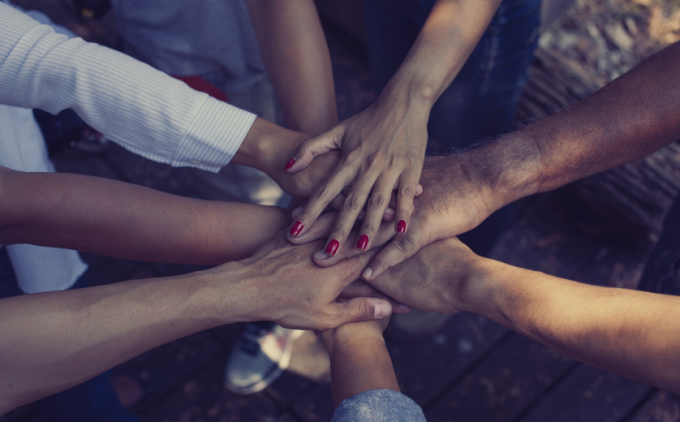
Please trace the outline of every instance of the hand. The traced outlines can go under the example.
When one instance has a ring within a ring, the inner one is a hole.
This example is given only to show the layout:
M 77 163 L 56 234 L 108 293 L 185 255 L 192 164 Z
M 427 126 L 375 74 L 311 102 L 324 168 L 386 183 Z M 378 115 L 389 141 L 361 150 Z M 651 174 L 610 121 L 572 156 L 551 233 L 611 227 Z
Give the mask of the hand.
M 347 260 L 335 268 L 325 269 L 312 264 L 310 257 L 312 251 L 321 247 L 320 241 L 302 246 L 293 246 L 288 243 L 283 232 L 260 249 L 250 258 L 205 271 L 211 275 L 219 278 L 226 270 L 237 283 L 232 291 L 242 292 L 237 303 L 241 303 L 238 312 L 242 321 L 270 320 L 289 328 L 320 329 L 329 329 L 347 322 L 380 319 L 390 315 L 392 307 L 388 301 L 371 297 L 352 298 L 342 303 L 335 302 L 339 295 L 350 297 L 360 292 L 374 296 L 373 290 L 360 283 L 353 284 L 368 259 L 368 255 Z M 394 309 L 399 312 L 405 312 L 409 309 Z M 350 285 L 354 286 L 345 290 Z
M 469 153 L 438 157 L 427 157 L 420 181 L 424 193 L 416 198 L 416 210 L 411 219 L 411 230 L 405 234 L 394 234 L 394 223 L 382 222 L 372 247 L 380 246 L 391 240 L 391 242 L 375 255 L 362 273 L 361 278 L 370 282 L 390 268 L 397 265 L 418 252 L 421 248 L 438 240 L 448 238 L 469 231 L 506 203 L 506 195 L 492 188 L 490 184 L 484 182 L 489 176 L 478 172 L 489 169 L 483 162 L 471 159 L 474 151 Z M 345 248 L 333 257 L 321 250 L 314 254 L 314 261 L 318 266 L 328 267 L 363 252 L 353 248 Z M 330 217 L 322 216 L 308 232 L 293 241 L 297 243 L 304 243 L 323 238 L 331 229 Z M 357 237 L 358 233 L 352 233 L 353 240 Z
M 329 131 L 302 143 L 285 168 L 292 173 L 301 171 L 330 151 L 340 149 L 343 157 L 331 174 L 317 189 L 291 229 L 292 237 L 299 236 L 312 226 L 327 205 L 348 187 L 347 195 L 325 248 L 332 255 L 336 254 L 346 242 L 351 229 L 365 205 L 367 210 L 356 246 L 358 250 L 367 250 L 372 244 L 393 190 L 397 189 L 396 231 L 406 233 L 409 226 L 427 142 L 427 121 L 430 107 L 406 105 L 381 97 L 377 102 L 366 110 L 348 119 Z
M 314 333 L 323 340 L 330 355 L 332 355 L 335 346 L 340 343 L 345 343 L 353 341 L 359 341 L 363 342 L 366 338 L 377 338 L 384 342 L 383 333 L 389 324 L 390 316 L 382 319 L 369 321 L 347 323 L 335 328 L 321 332 L 317 331 Z

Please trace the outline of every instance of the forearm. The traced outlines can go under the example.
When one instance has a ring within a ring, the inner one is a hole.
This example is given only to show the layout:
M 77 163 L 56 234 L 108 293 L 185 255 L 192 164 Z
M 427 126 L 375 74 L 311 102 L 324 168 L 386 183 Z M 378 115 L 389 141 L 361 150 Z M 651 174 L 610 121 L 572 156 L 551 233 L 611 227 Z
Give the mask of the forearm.
M 374 335 L 367 336 L 354 335 L 344 338 L 337 338 L 329 351 L 329 356 L 331 360 L 331 381 L 335 408 L 339 406 L 343 401 L 365 391 L 381 389 L 390 389 L 398 392 L 400 391 L 392 363 L 382 336 Z
M 500 0 L 471 1 L 465 0 L 438 0 L 404 61 L 385 89 L 381 97 L 394 104 L 409 102 L 416 108 L 423 109 L 428 113 L 433 104 L 450 84 L 461 69 L 481 38 L 500 4 Z
M 122 182 L 86 176 L 67 174 L 23 173 L 0 168 L 0 244 L 28 243 L 43 246 L 53 246 L 97 253 L 120 258 L 146 261 L 214 265 L 247 257 L 289 223 L 287 212 L 283 209 L 244 204 L 207 201 L 181 197 Z
M 248 0 L 247 3 L 256 33 L 264 63 L 282 108 L 287 128 L 310 134 L 318 134 L 337 124 L 337 114 L 330 56 L 324 35 L 313 0 L 274 1 L 270 0 Z
M 84 289 L 19 296 L 0 300 L 0 377 L 0 415 L 16 407 L 76 385 L 141 353 L 178 338 L 213 327 L 242 320 L 240 291 L 229 286 L 236 281 L 223 274 L 219 280 L 201 273 L 169 278 L 132 281 Z
M 481 177 L 479 181 L 505 197 L 503 204 L 533 193 L 549 191 L 581 178 L 643 157 L 680 138 L 680 80 L 677 76 L 677 70 L 680 66 L 680 43 L 677 43 L 650 57 L 585 100 L 565 110 L 530 124 L 477 150 L 462 154 L 470 161 L 478 160 L 486 166 L 475 170 Z
M 643 292 L 587 285 L 517 268 L 490 260 L 479 260 L 465 289 L 457 291 L 463 301 L 461 309 L 481 314 L 575 359 L 594 366 L 678 393 L 680 389 L 680 298 Z

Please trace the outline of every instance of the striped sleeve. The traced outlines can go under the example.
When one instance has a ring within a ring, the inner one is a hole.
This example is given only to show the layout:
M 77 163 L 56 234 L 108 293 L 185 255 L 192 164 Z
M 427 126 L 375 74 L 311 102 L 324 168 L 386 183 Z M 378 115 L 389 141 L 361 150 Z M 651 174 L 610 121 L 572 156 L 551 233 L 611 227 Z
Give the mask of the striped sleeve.
M 129 150 L 152 160 L 176 166 L 190 166 L 216 172 L 230 161 L 240 146 L 255 119 L 255 115 L 214 99 L 203 93 L 196 92 L 183 83 L 126 55 L 96 44 L 58 34 L 50 26 L 42 25 L 6 4 L 0 3 L 0 103 L 25 108 L 38 108 L 54 113 L 71 107 L 90 125 Z

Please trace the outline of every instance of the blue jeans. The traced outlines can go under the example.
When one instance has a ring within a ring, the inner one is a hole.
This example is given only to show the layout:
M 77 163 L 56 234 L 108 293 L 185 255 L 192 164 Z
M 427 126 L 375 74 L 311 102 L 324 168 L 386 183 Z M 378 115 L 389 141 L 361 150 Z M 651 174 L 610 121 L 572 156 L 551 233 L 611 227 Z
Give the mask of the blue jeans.
M 428 124 L 429 141 L 428 154 L 448 153 L 470 148 L 480 140 L 492 138 L 513 130 L 517 104 L 528 79 L 528 72 L 538 40 L 538 30 L 540 23 L 540 0 L 504 0 L 478 44 L 455 79 L 435 104 L 431 112 Z M 430 13 L 435 0 L 366 0 L 366 21 L 371 80 L 377 92 L 381 92 L 403 61 Z M 507 207 L 496 212 L 476 229 L 459 237 L 476 253 L 484 256 L 488 254 L 509 220 L 510 211 Z
M 371 390 L 363 392 L 343 401 L 333 415 L 332 422 L 425 422 L 425 418 L 422 410 L 413 400 L 402 394 L 388 389 L 383 389 L 379 390 Z
M 110 383 L 111 370 L 109 370 L 77 386 L 38 401 L 37 406 L 46 421 L 55 422 L 139 422 L 138 418 L 129 414 L 121 405 Z M 5 248 L 0 248 L 0 298 L 22 294 L 21 290 L 17 288 L 13 270 Z M 85 277 L 80 277 L 72 288 L 88 287 Z

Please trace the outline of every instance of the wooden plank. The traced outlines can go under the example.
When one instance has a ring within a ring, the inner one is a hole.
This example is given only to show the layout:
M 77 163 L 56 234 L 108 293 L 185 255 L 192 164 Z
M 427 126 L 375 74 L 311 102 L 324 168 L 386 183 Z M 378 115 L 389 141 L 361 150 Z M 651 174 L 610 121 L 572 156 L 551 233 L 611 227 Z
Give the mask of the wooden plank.
M 206 365 L 210 367 L 210 382 L 222 386 L 224 369 L 227 357 L 227 352 L 218 340 L 207 332 L 201 332 L 177 340 L 151 350 L 118 366 L 114 370 L 114 375 L 123 375 L 133 379 L 141 385 L 150 386 L 149 394 L 138 403 L 133 406 L 133 411 L 138 412 L 153 407 L 163 408 L 170 405 L 171 401 L 166 396 L 174 394 L 175 389 L 180 388 L 190 380 L 198 376 L 203 377 L 202 373 L 206 371 Z
M 524 422 L 542 422 L 546 421 L 557 422 L 619 422 L 651 391 L 652 387 L 581 363 L 578 368 L 553 389 L 547 396 L 524 417 L 519 421 Z
M 429 421 L 451 422 L 456 421 L 486 421 L 505 422 L 513 421 L 525 411 L 552 385 L 569 370 L 575 362 L 555 351 L 517 334 L 513 334 L 511 339 L 500 347 L 494 350 L 484 362 L 459 380 L 431 405 L 425 408 L 425 415 Z
M 169 392 L 160 405 L 150 407 L 138 413 L 144 422 L 161 421 L 173 422 L 196 421 L 228 421 L 269 422 L 274 421 L 281 411 L 263 392 L 246 396 L 241 396 L 231 393 L 222 386 L 222 375 L 224 367 L 224 359 L 214 359 L 211 363 L 195 373 L 189 378 L 185 379 Z
M 673 394 L 662 390 L 658 390 L 625 422 L 680 422 L 680 398 Z
M 398 342 L 387 339 L 386 343 L 392 359 L 402 392 L 413 399 L 421 405 L 430 401 L 444 390 L 449 384 L 494 347 L 509 330 L 476 314 L 461 313 L 454 316 L 441 332 L 429 338 L 413 342 Z M 322 420 L 330 420 L 333 410 L 331 389 L 329 384 L 320 384 L 296 401 L 293 406 L 293 410 L 300 419 L 307 422 Z

